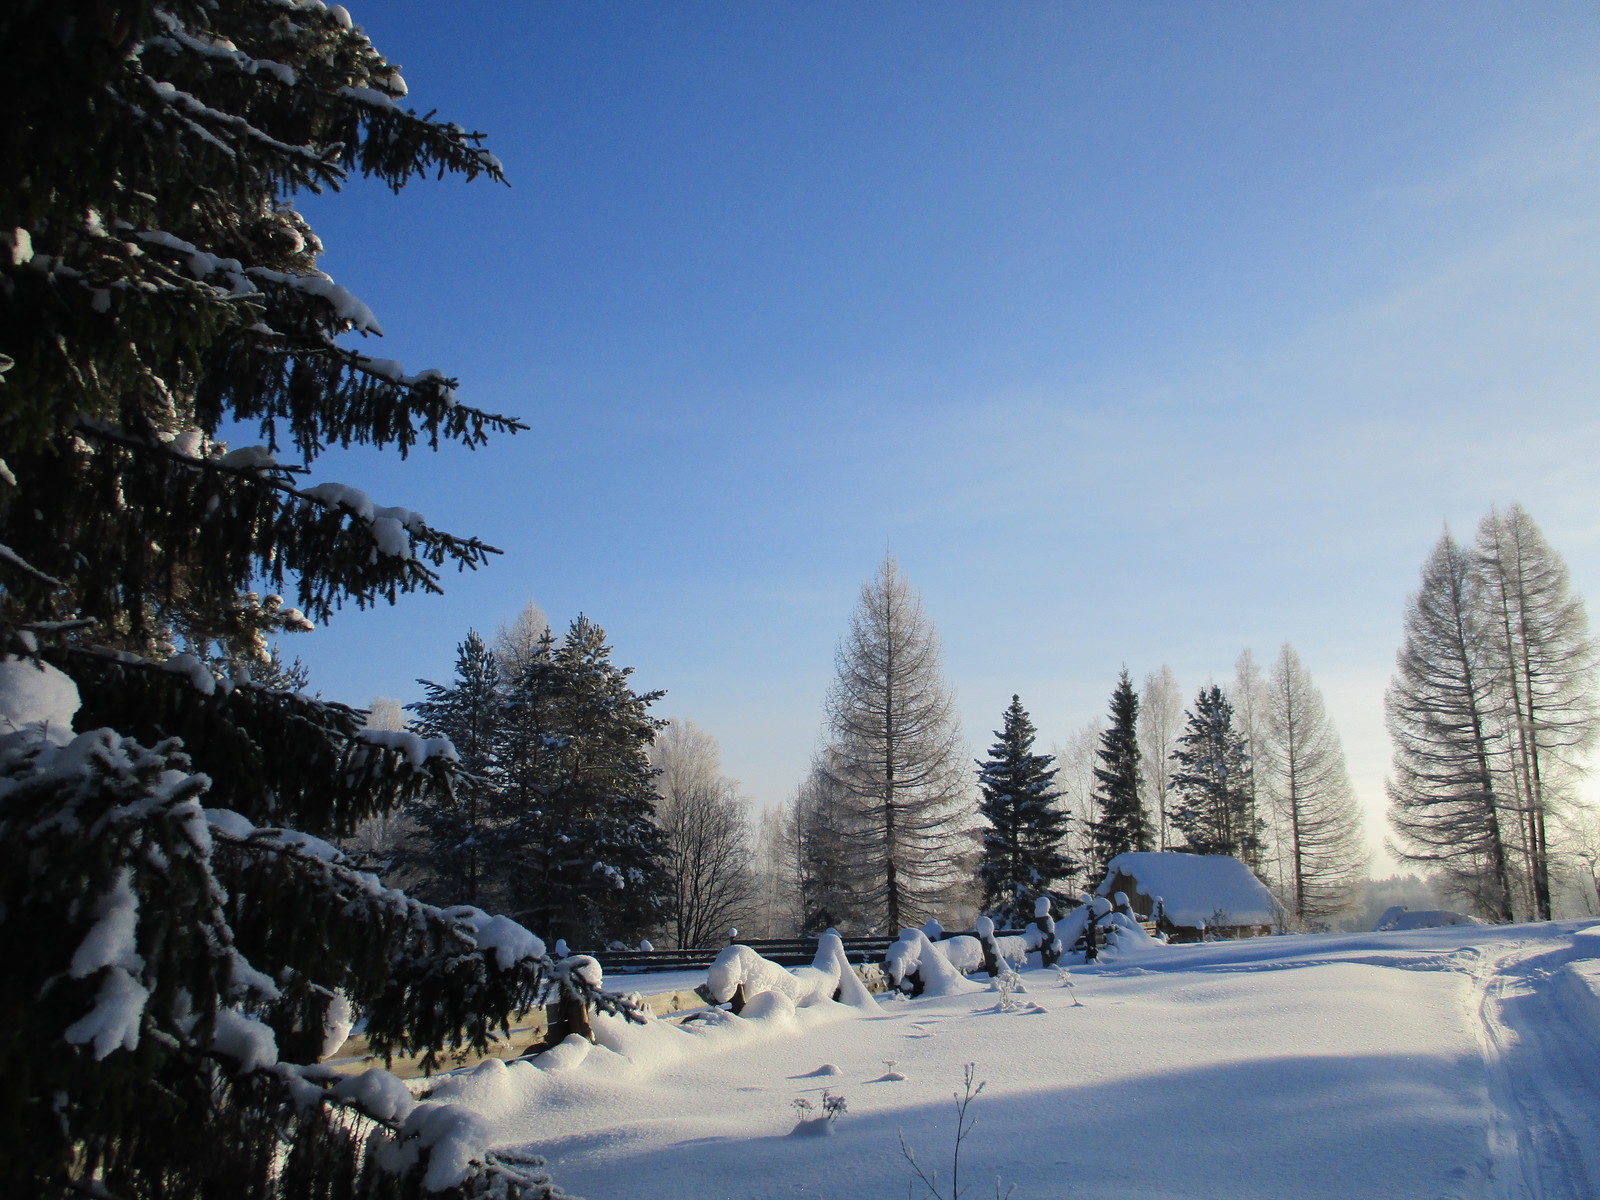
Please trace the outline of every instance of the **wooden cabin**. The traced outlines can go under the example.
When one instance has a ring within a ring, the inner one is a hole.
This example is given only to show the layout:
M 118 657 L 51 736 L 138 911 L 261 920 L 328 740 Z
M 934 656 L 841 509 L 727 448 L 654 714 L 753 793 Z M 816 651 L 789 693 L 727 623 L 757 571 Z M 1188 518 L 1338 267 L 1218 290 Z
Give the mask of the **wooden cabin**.
M 1097 894 L 1112 900 L 1123 892 L 1134 915 L 1141 920 L 1152 920 L 1171 943 L 1261 936 L 1272 933 L 1280 918 L 1280 905 L 1241 859 L 1225 855 L 1204 855 L 1169 852 L 1131 852 L 1116 856 L 1109 862 L 1107 875 L 1097 889 Z

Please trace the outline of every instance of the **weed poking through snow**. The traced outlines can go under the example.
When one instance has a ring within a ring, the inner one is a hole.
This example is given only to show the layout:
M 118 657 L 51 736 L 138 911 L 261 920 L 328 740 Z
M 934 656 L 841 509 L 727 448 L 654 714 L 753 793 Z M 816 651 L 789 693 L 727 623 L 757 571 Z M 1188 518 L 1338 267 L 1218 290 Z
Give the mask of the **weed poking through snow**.
M 925 1188 L 924 1200 L 960 1200 L 963 1193 L 961 1181 L 961 1157 L 963 1145 L 975 1123 L 975 1117 L 969 1114 L 970 1105 L 986 1087 L 986 1080 L 974 1084 L 976 1064 L 970 1062 L 963 1065 L 963 1091 L 953 1094 L 956 1112 L 956 1126 L 951 1151 L 948 1190 L 941 1188 L 940 1172 L 937 1168 L 925 1169 L 917 1160 L 914 1149 L 905 1140 L 903 1130 L 899 1131 L 900 1148 L 915 1177 Z M 997 1200 L 1007 1200 L 1015 1190 L 1015 1184 L 1003 1191 L 1001 1180 L 996 1176 L 995 1191 Z
M 795 1113 L 797 1123 L 791 1132 L 791 1136 L 818 1136 L 832 1134 L 835 1120 L 848 1111 L 845 1097 L 831 1093 L 829 1089 L 824 1089 L 820 1098 L 820 1107 L 807 1097 L 796 1097 L 789 1102 Z

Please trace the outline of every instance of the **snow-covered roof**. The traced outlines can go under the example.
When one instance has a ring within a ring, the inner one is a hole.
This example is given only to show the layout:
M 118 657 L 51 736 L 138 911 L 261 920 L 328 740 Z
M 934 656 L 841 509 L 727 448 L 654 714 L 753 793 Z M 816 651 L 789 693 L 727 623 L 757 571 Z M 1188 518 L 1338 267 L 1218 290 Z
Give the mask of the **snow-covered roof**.
M 1160 897 L 1166 918 L 1177 925 L 1195 927 L 1202 925 L 1271 925 L 1278 919 L 1278 906 L 1268 890 L 1241 860 L 1227 855 L 1203 855 L 1175 852 L 1129 852 L 1114 857 L 1108 864 L 1108 873 L 1098 890 L 1100 895 L 1111 896 L 1111 879 L 1119 873 L 1134 879 L 1137 891 L 1152 901 Z
M 1485 923 L 1472 916 L 1448 910 L 1409 910 L 1403 905 L 1397 905 L 1386 910 L 1374 926 L 1374 931 L 1401 931 L 1462 925 L 1481 925 Z

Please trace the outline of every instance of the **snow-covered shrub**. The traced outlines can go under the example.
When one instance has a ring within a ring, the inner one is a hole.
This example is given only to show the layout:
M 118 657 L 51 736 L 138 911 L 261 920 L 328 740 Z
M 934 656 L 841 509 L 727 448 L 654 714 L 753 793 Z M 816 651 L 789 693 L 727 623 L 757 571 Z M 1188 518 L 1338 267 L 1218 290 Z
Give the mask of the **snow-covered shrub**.
M 982 945 L 977 938 L 969 935 L 958 935 L 933 943 L 936 950 L 944 956 L 951 966 L 965 976 L 984 969 L 985 961 Z
M 875 1003 L 865 985 L 847 961 L 841 938 L 830 931 L 820 937 L 817 954 L 811 966 L 788 969 L 765 958 L 748 946 L 734 945 L 722 950 L 709 968 L 705 990 L 714 1003 L 728 1003 L 741 992 L 747 1001 L 762 992 L 771 991 L 785 996 L 798 1008 L 837 998 L 844 1003 L 856 1006 L 869 1006 Z
M 962 975 L 919 928 L 902 930 L 898 940 L 888 948 L 885 959 L 885 969 L 895 987 L 912 995 L 950 995 L 969 990 Z
M 1136 918 L 1126 913 L 1113 911 L 1101 920 L 1100 927 L 1105 939 L 1104 952 L 1108 958 L 1117 958 L 1135 955 L 1163 946 L 1164 942 L 1150 936 Z

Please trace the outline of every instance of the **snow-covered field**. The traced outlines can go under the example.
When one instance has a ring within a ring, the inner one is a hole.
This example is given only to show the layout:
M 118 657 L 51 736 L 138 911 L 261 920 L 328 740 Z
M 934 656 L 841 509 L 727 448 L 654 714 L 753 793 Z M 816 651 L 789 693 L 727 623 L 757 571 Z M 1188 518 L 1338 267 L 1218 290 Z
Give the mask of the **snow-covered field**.
M 971 1061 L 987 1086 L 969 1110 L 977 1122 L 961 1153 L 967 1196 L 993 1196 L 996 1176 L 1021 1199 L 1142 1200 L 1149 1198 L 1594 1198 L 1600 1190 L 1600 925 L 1566 924 L 1299 937 L 1165 948 L 1071 972 L 1070 988 L 1051 970 L 1027 970 L 1017 1010 L 1000 1012 L 990 990 L 856 1007 L 827 1003 L 797 1010 L 779 997 L 758 998 L 742 1017 L 626 1028 L 606 1019 L 596 1049 L 568 1042 L 534 1063 L 490 1064 L 434 1083 L 437 1094 L 468 1103 L 492 1123 L 494 1140 L 543 1152 L 558 1183 L 589 1200 L 700 1200 L 809 1197 L 863 1200 L 906 1195 L 911 1172 L 899 1149 L 902 1134 L 924 1167 L 948 1173 L 961 1067 Z M 849 1105 L 838 1120 L 797 1127 L 794 1099 L 819 1100 L 825 1087 Z

